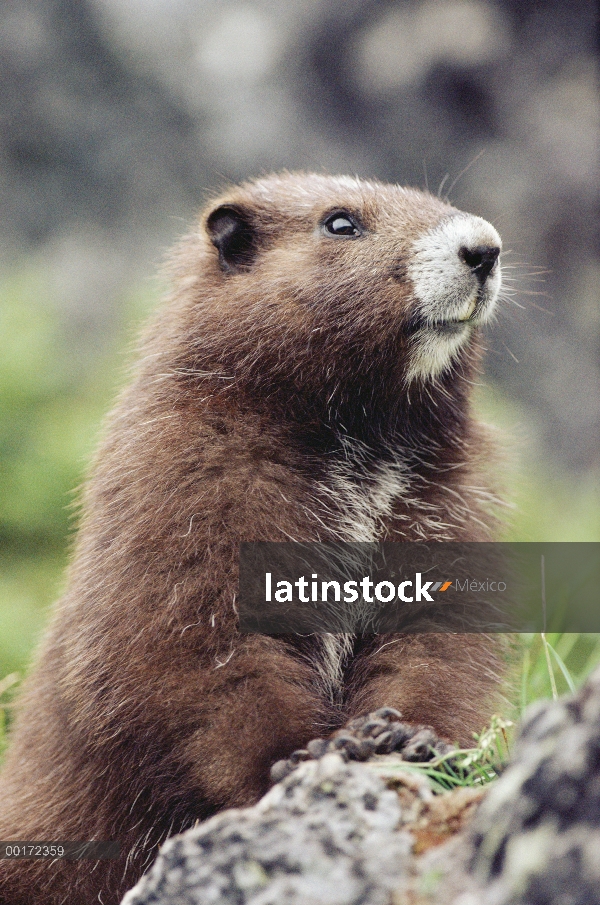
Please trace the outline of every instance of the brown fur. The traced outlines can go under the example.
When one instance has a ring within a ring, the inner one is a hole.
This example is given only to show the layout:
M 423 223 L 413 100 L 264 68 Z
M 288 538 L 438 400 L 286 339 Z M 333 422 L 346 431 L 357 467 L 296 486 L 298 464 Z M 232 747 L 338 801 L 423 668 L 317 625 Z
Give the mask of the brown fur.
M 357 644 L 346 666 L 343 698 L 334 703 L 323 693 L 315 666 L 317 644 L 237 633 L 235 602 L 239 540 L 350 539 L 341 529 L 342 504 L 328 486 L 331 463 L 344 462 L 342 435 L 362 444 L 362 465 L 348 466 L 354 485 L 368 484 L 376 464 L 402 458 L 409 476 L 409 490 L 379 524 L 379 539 L 483 540 L 492 537 L 486 482 L 479 473 L 488 448 L 470 412 L 469 398 L 480 355 L 476 333 L 448 371 L 434 381 L 404 385 L 412 295 L 403 265 L 413 239 L 453 211 L 434 196 L 375 183 L 339 183 L 323 176 L 285 175 L 242 186 L 214 203 L 172 257 L 173 293 L 148 330 L 135 376 L 112 415 L 83 503 L 83 515 L 66 595 L 58 605 L 36 668 L 27 684 L 0 785 L 0 839 L 27 840 L 119 839 L 124 854 L 118 861 L 97 863 L 0 862 L 0 900 L 11 905 L 116 903 L 150 863 L 161 840 L 224 807 L 249 805 L 266 790 L 269 764 L 361 713 L 386 704 L 399 708 L 407 720 L 430 724 L 444 737 L 465 742 L 488 720 L 498 664 L 492 641 L 478 636 L 437 635 L 381 638 Z M 225 271 L 207 233 L 207 215 L 221 203 L 235 204 L 248 219 L 253 243 L 236 269 Z M 323 241 L 315 224 L 335 206 L 355 211 L 375 238 L 358 242 Z

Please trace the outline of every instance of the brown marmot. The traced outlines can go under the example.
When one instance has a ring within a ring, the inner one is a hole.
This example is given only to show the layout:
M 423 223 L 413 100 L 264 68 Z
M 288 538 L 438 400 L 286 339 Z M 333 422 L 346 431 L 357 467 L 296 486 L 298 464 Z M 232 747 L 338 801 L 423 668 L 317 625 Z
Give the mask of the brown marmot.
M 83 500 L 83 514 L 66 594 L 59 604 L 23 696 L 0 786 L 0 840 L 119 840 L 122 854 L 116 861 L 0 861 L 0 900 L 11 905 L 116 903 L 149 864 L 161 840 L 224 807 L 248 805 L 265 792 L 271 763 L 364 712 L 390 704 L 407 720 L 431 725 L 443 737 L 464 742 L 487 721 L 499 663 L 492 642 L 478 635 L 393 636 L 390 640 L 283 639 L 237 632 L 236 598 L 239 540 L 487 540 L 493 536 L 493 496 L 483 475 L 487 443 L 470 410 L 470 396 L 480 360 L 480 326 L 490 319 L 500 287 L 500 237 L 491 225 L 420 191 L 353 178 L 286 173 L 243 184 L 212 203 L 172 256 L 173 292 L 145 335 L 133 382 L 118 400 Z

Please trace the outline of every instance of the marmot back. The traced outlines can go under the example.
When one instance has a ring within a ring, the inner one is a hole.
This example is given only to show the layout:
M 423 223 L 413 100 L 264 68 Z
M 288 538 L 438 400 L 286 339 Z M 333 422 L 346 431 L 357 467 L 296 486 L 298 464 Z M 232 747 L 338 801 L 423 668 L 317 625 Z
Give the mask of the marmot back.
M 5 904 L 117 902 L 149 864 L 161 840 L 222 808 L 250 804 L 266 790 L 270 764 L 365 712 L 387 705 L 398 708 L 406 721 L 429 724 L 443 737 L 463 743 L 489 719 L 498 679 L 494 642 L 477 635 L 419 635 L 372 639 L 284 639 L 238 633 L 235 605 L 239 541 L 490 540 L 494 535 L 493 495 L 484 467 L 490 448 L 472 416 L 469 398 L 480 360 L 480 329 L 492 315 L 500 284 L 500 238 L 491 225 L 420 191 L 344 177 L 284 174 L 245 184 L 213 202 L 172 256 L 172 294 L 147 330 L 132 384 L 119 398 L 85 493 L 82 519 L 66 595 L 58 604 L 35 668 L 26 685 L 0 786 L 2 840 L 119 840 L 122 858 L 99 863 L 0 862 L 0 898 Z

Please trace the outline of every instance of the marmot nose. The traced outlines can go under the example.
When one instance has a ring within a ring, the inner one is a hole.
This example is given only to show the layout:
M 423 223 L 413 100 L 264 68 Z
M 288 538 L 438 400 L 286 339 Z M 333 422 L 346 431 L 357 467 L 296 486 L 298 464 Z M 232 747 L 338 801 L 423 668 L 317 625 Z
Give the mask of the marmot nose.
M 485 283 L 497 260 L 501 249 L 497 246 L 480 245 L 472 248 L 461 247 L 459 251 L 459 256 L 470 268 L 481 285 Z

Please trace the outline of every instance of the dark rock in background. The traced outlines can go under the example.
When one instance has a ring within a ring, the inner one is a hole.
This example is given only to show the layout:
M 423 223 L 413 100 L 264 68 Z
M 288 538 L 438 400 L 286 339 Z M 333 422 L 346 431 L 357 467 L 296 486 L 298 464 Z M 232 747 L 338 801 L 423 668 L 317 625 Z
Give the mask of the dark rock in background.
M 0 12 L 0 226 L 5 262 L 31 248 L 41 249 L 49 270 L 69 274 L 65 319 L 87 317 L 91 324 L 82 341 L 94 348 L 94 334 L 112 329 L 115 296 L 141 274 L 150 272 L 161 250 L 184 229 L 208 191 L 226 182 L 282 167 L 348 172 L 449 191 L 455 204 L 492 220 L 504 236 L 506 277 L 514 279 L 515 295 L 506 301 L 490 340 L 487 370 L 528 411 L 552 455 L 572 469 L 587 469 L 597 462 L 599 410 L 597 351 L 600 315 L 596 287 L 599 269 L 595 221 L 598 150 L 598 106 L 593 38 L 595 9 L 591 2 L 452 0 L 292 0 L 288 3 L 187 0 L 8 0 Z

